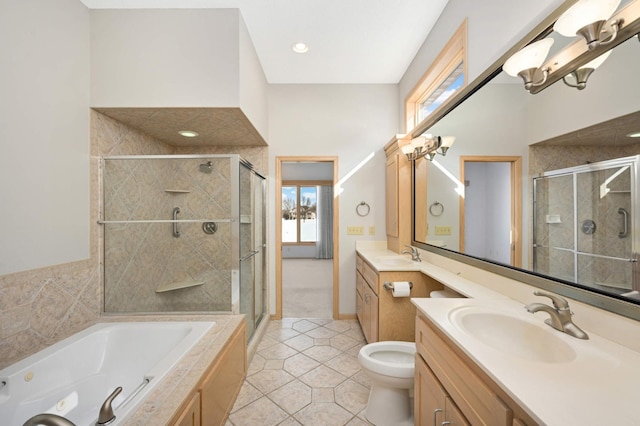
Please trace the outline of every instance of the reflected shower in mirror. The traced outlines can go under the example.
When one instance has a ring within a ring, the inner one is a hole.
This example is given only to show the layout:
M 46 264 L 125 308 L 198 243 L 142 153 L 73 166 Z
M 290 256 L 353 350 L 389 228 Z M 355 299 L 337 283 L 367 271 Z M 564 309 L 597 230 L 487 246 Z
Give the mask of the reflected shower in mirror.
M 449 252 L 461 253 L 513 270 L 529 272 L 532 277 L 544 276 L 555 282 L 638 304 L 634 296 L 640 288 L 636 263 L 640 237 L 634 230 L 640 229 L 636 156 L 640 150 L 640 131 L 640 86 L 636 82 L 640 66 L 640 44 L 635 36 L 613 48 L 608 57 L 589 77 L 587 86 L 579 91 L 558 80 L 534 95 L 524 90 L 521 79 L 510 76 L 501 70 L 484 75 L 496 75 L 447 114 L 422 130 L 427 134 L 456 136 L 456 146 L 445 156 L 437 156 L 432 161 L 422 158 L 414 162 L 414 244 L 427 248 L 436 246 L 444 248 L 432 250 L 441 254 Z M 445 214 L 434 215 L 428 210 L 436 202 L 444 207 Z M 608 190 L 602 197 L 601 187 Z

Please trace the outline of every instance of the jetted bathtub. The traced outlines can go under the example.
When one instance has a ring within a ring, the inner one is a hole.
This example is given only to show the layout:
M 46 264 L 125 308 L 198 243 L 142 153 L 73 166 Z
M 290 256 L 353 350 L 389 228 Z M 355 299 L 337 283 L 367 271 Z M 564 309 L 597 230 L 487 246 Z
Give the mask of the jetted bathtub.
M 112 401 L 116 419 L 113 425 L 120 424 L 147 396 L 185 353 L 215 325 L 215 321 L 181 321 L 177 322 L 117 322 L 96 324 L 25 359 L 0 371 L 0 423 L 4 426 L 21 426 L 27 420 L 38 413 L 52 413 L 65 417 L 78 426 L 94 425 L 97 420 L 100 408 L 106 398 L 118 387 L 123 387 L 122 392 Z

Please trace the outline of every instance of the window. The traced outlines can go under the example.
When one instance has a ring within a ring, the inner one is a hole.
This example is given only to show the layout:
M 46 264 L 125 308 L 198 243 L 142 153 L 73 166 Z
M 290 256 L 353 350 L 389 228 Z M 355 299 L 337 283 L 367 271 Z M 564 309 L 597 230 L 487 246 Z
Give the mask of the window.
M 292 244 L 316 243 L 317 239 L 317 228 L 316 224 L 317 212 L 317 187 L 314 185 L 309 185 L 289 183 L 283 183 L 282 190 L 282 242 Z
M 447 44 L 437 57 L 408 97 L 405 103 L 405 130 L 407 134 L 421 122 L 467 84 L 466 77 L 466 52 L 467 24 L 465 20 L 451 38 Z

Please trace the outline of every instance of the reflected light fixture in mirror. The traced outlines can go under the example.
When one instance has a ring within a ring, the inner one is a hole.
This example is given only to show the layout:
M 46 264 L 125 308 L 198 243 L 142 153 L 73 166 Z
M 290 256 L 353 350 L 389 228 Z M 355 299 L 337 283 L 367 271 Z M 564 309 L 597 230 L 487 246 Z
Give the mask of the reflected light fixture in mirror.
M 600 66 L 607 59 L 611 52 L 611 49 L 595 59 L 584 65 L 580 67 L 563 78 L 563 82 L 568 86 L 576 88 L 579 90 L 583 90 L 586 86 L 587 81 L 592 72 Z M 573 78 L 576 82 L 574 83 L 567 79 L 568 77 Z
M 426 156 L 431 162 L 437 153 L 445 157 L 447 150 L 452 146 L 455 141 L 455 136 L 447 136 L 443 137 L 426 134 L 417 137 L 411 140 L 411 142 L 400 147 L 401 152 L 407 156 L 408 160 L 413 161 Z
M 522 78 L 527 91 L 546 82 L 550 70 L 548 67 L 539 70 L 545 60 L 554 41 L 552 38 L 545 38 L 528 45 L 511 56 L 503 65 L 503 70 L 508 74 L 514 77 L 518 76 Z M 537 82 L 533 82 L 533 78 L 538 71 L 542 71 L 543 75 L 542 80 Z
M 598 46 L 610 43 L 615 39 L 619 28 L 620 22 L 615 20 L 610 24 L 611 30 L 605 30 L 606 21 L 613 15 L 622 0 L 580 0 L 559 17 L 554 26 L 555 31 L 567 37 L 573 37 L 578 35 L 584 38 L 589 50 L 593 50 Z

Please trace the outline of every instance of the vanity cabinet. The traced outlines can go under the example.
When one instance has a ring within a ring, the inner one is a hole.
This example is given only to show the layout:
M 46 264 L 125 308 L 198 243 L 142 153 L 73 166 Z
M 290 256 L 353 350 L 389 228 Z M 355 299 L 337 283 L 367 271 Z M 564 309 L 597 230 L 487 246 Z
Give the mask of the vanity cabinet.
M 386 223 L 387 245 L 389 250 L 400 253 L 404 246 L 411 244 L 411 164 L 398 147 L 398 143 L 402 144 L 409 143 L 409 139 L 405 139 L 405 135 L 395 135 L 385 147 L 386 161 L 385 184 L 386 206 Z
M 536 425 L 535 421 L 474 363 L 452 342 L 444 335 L 420 312 L 416 318 L 416 371 L 414 408 L 416 425 L 442 424 L 446 421 L 451 421 L 455 424 L 465 424 L 495 426 Z
M 378 271 L 359 254 L 356 258 L 356 314 L 366 339 L 368 343 L 387 340 L 404 341 L 414 341 L 415 335 L 415 323 L 416 307 L 410 302 L 410 297 L 398 298 L 394 298 L 391 291 L 384 288 L 384 282 L 409 281 L 413 283 L 411 297 L 428 297 L 430 292 L 434 290 L 442 290 L 443 286 L 436 281 L 418 271 Z
M 364 335 L 368 343 L 374 342 L 378 341 L 378 310 L 379 306 L 377 292 L 377 276 L 375 272 L 360 256 L 357 257 L 356 278 L 356 313 Z M 371 285 L 371 280 L 375 283 Z
M 415 406 L 414 415 L 416 419 L 416 425 L 437 425 L 442 424 L 465 425 L 469 425 L 469 423 L 442 386 L 421 357 L 417 355 L 415 369 L 415 390 L 414 394 Z
M 191 394 L 188 400 L 169 424 L 176 426 L 220 426 L 224 425 L 242 385 L 247 372 L 246 343 L 246 326 L 243 320 L 231 337 L 203 375 L 197 387 Z

